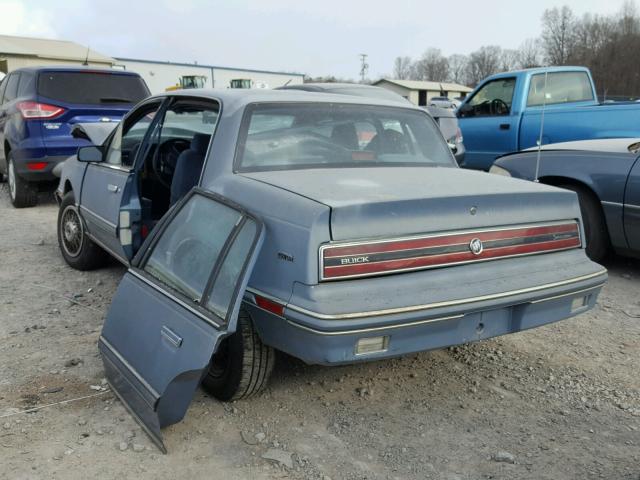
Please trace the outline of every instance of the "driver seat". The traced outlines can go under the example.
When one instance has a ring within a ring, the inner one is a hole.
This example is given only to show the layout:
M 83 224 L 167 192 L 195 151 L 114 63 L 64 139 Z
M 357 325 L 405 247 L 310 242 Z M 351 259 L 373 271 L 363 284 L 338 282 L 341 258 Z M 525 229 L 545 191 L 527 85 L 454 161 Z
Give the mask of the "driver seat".
M 185 150 L 178 156 L 174 173 L 171 183 L 170 202 L 170 207 L 176 203 L 198 183 L 203 166 L 207 149 L 212 135 L 197 133 L 192 140 L 189 149 Z

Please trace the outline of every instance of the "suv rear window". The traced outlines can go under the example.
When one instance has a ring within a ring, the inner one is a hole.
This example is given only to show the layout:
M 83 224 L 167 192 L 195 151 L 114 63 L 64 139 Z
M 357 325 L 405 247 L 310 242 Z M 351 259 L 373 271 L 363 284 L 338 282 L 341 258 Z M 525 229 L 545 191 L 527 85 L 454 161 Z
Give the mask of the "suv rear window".
M 253 104 L 247 107 L 239 140 L 237 164 L 241 171 L 278 170 L 306 168 L 364 167 L 381 166 L 454 166 L 451 154 L 435 124 L 426 113 L 409 109 L 379 106 L 327 103 L 297 103 L 268 104 Z
M 49 99 L 69 103 L 92 105 L 119 104 L 134 104 L 148 96 L 149 92 L 143 80 L 139 76 L 92 72 L 41 72 L 38 79 L 38 94 Z

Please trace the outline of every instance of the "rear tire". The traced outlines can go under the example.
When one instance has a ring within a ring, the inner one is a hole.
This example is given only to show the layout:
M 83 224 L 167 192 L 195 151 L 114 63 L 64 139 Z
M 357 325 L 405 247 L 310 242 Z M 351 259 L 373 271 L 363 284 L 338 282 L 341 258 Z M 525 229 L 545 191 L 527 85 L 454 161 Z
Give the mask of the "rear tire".
M 11 203 L 16 208 L 22 208 L 35 206 L 37 203 L 37 191 L 36 187 L 23 179 L 17 174 L 11 152 L 9 152 L 7 156 L 7 176 Z
M 94 269 L 103 265 L 107 257 L 106 252 L 88 238 L 81 218 L 76 207 L 73 192 L 70 191 L 64 195 L 59 209 L 57 227 L 57 232 L 59 247 L 63 257 L 68 265 L 75 269 L 84 271 Z
M 597 262 L 603 260 L 609 252 L 610 248 L 610 242 L 602 208 L 598 200 L 592 192 L 586 188 L 578 185 L 560 185 L 561 188 L 567 189 L 575 192 L 578 196 L 585 234 L 586 246 L 586 252 L 590 259 Z
M 236 332 L 224 340 L 213 357 L 207 373 L 202 383 L 204 388 L 220 401 L 229 401 L 249 397 L 258 393 L 265 388 L 273 369 L 275 358 L 275 352 L 273 348 L 262 343 L 255 329 L 251 318 L 245 309 L 241 307 Z

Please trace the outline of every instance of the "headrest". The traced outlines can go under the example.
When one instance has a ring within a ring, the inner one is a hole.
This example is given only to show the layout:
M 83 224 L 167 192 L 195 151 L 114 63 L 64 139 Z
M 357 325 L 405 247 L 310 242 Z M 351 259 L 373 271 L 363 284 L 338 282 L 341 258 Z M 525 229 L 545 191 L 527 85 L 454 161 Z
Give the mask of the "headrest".
M 193 138 L 191 142 L 190 149 L 202 153 L 206 153 L 211 137 L 211 135 L 196 133 Z

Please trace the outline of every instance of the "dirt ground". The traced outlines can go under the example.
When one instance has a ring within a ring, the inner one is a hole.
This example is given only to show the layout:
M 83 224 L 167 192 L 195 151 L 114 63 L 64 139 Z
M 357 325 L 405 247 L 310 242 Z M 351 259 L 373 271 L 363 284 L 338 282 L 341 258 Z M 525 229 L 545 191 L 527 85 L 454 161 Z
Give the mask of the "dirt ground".
M 10 206 L 5 184 L 0 186 L 0 479 L 174 478 L 243 479 L 422 479 L 455 480 L 496 479 L 587 479 L 638 480 L 640 474 L 640 261 L 616 258 L 607 263 L 611 277 L 595 310 L 573 319 L 531 331 L 464 346 L 383 362 L 333 368 L 307 366 L 287 356 L 279 359 L 268 391 L 250 400 L 223 405 L 199 390 L 183 422 L 163 430 L 169 454 L 160 453 L 103 383 L 103 367 L 97 351 L 97 339 L 112 296 L 124 270 L 118 263 L 94 272 L 81 273 L 68 268 L 59 254 L 55 231 L 57 207 L 47 194 L 36 208 L 17 210 Z M 49 404 L 56 404 L 28 414 L 21 410 Z

